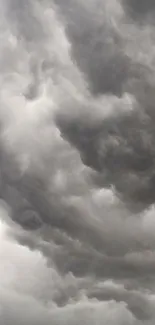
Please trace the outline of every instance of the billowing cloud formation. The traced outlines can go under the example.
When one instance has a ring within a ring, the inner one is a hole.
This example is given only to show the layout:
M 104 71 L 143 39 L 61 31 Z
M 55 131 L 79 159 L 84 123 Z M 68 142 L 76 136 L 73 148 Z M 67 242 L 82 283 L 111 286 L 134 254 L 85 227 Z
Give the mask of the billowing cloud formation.
M 130 58 L 127 56 L 122 47 L 122 43 L 117 30 L 113 24 L 109 20 L 109 15 L 114 21 L 121 16 L 121 9 L 119 3 L 110 1 L 104 4 L 100 1 L 97 5 L 97 2 L 89 2 L 85 4 L 81 1 L 71 1 L 56 1 L 56 3 L 60 3 L 60 10 L 67 18 L 66 28 L 70 39 L 73 45 L 72 50 L 72 54 L 76 60 L 79 67 L 86 76 L 90 88 L 94 95 L 105 93 L 113 93 L 118 95 L 122 94 L 123 88 L 123 84 L 126 82 L 130 68 Z M 111 6 L 113 7 L 111 12 Z
M 95 82 L 97 76 L 100 87 L 96 93 L 108 98 L 110 104 L 112 100 L 113 113 L 106 117 L 101 115 L 100 120 L 96 119 L 96 107 L 90 107 L 90 111 L 94 109 L 94 120 L 90 122 L 90 117 L 93 113 L 86 110 L 87 118 L 84 120 L 84 114 L 75 114 L 71 112 L 72 117 L 65 116 L 65 112 L 60 112 L 58 119 L 58 123 L 63 135 L 80 151 L 83 162 L 100 173 L 100 177 L 103 182 L 103 187 L 109 186 L 114 186 L 116 191 L 122 196 L 125 201 L 139 209 L 154 203 L 154 110 L 154 67 L 153 58 L 146 59 L 145 48 L 149 42 L 150 51 L 153 51 L 154 45 L 152 34 L 154 28 L 148 25 L 141 30 L 140 27 L 135 26 L 128 23 L 128 28 L 124 26 L 125 12 L 119 8 L 118 12 L 113 10 L 111 14 L 111 19 L 109 22 L 109 8 L 110 4 L 106 4 L 102 22 L 99 23 L 98 16 L 93 10 L 92 14 L 93 16 L 91 28 L 87 24 L 87 20 L 83 17 L 83 29 L 81 24 L 68 25 L 68 33 L 73 44 L 73 48 L 72 52 L 77 63 L 88 78 L 90 83 Z M 107 104 L 104 100 L 100 103 L 103 111 L 107 109 Z M 117 94 L 118 98 L 120 95 L 124 98 L 124 102 L 114 99 Z M 124 105 L 124 111 L 119 112 L 118 107 Z M 90 34 L 90 41 L 88 41 L 86 29 Z M 93 68 L 96 75 L 90 75 Z M 145 40 L 147 31 L 149 40 Z M 85 6 L 80 10 L 85 12 Z M 84 66 L 81 65 L 84 59 L 85 57 Z M 122 92 L 115 91 L 119 88 Z M 144 45 L 142 49 L 142 37 Z M 103 4 L 99 6 L 103 9 Z M 136 47 L 134 44 L 136 38 Z M 92 17 L 88 14 L 89 19 Z M 111 61 L 111 54 L 113 58 Z
M 154 160 L 155 153 L 154 108 L 154 87 L 155 83 L 154 58 L 154 6 L 153 2 L 113 0 L 100 1 L 92 0 L 85 2 L 81 0 L 22 1 L 0 0 L 0 143 L 0 316 L 0 325 L 34 325 L 38 324 L 67 325 L 87 324 L 92 325 L 154 325 L 155 319 L 154 273 L 155 257 L 154 217 L 155 187 L 155 177 Z
M 81 296 L 77 297 L 77 301 L 72 300 L 65 306 L 59 307 L 54 303 L 54 299 L 63 292 L 67 294 L 68 290 L 76 291 L 76 286 L 78 286 L 77 280 L 70 275 L 65 279 L 59 275 L 53 267 L 49 268 L 47 267 L 45 258 L 37 251 L 33 252 L 26 248 L 12 241 L 9 236 L 9 227 L 2 223 L 1 224 L 0 233 L 1 247 L 0 252 L 1 262 L 0 271 L 1 279 L 0 310 L 1 324 L 43 324 L 67 324 L 81 324 L 82 321 L 89 324 L 93 324 L 96 322 L 99 324 L 124 324 L 125 321 L 128 325 L 137 322 L 130 311 L 129 312 L 125 303 L 112 300 L 108 302 L 100 302 L 96 299 L 91 298 L 87 298 L 81 290 Z M 6 217 L 2 208 L 1 209 L 1 216 Z

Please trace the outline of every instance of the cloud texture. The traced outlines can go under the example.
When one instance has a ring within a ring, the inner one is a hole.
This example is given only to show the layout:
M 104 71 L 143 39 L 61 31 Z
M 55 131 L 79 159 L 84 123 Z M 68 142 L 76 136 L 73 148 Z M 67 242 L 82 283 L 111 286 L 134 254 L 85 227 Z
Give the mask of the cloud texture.
M 155 53 L 154 24 L 155 6 L 153 1 L 111 0 L 34 0 L 0 0 L 0 179 L 0 325 L 79 325 L 83 324 L 96 325 L 155 325 L 155 278 L 154 274 L 155 256 L 154 218 L 155 212 L 155 113 L 154 109 L 155 97 Z

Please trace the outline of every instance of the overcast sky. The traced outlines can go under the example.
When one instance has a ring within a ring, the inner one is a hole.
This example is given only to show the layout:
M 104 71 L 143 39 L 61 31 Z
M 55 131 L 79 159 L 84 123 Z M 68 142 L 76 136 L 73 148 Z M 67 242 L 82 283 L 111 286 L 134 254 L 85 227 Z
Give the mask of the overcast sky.
M 155 0 L 0 0 L 0 325 L 155 325 L 155 125 Z

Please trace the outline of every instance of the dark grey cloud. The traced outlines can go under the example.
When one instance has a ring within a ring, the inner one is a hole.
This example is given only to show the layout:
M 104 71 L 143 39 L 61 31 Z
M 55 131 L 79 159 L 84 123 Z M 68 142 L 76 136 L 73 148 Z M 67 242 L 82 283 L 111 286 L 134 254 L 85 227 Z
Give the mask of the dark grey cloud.
M 81 157 L 84 163 L 99 172 L 103 183 L 103 187 L 109 187 L 113 185 L 118 193 L 122 196 L 123 200 L 133 203 L 141 204 L 142 207 L 154 203 L 154 141 L 154 123 L 150 116 L 142 112 L 141 109 L 136 109 L 134 112 L 128 113 L 123 116 L 110 117 L 101 122 L 93 127 L 82 121 L 77 119 L 70 122 L 61 120 L 59 123 L 62 134 L 68 138 L 70 142 L 78 148 L 81 153 Z
M 154 186 L 155 182 L 154 163 L 155 149 L 154 112 L 154 27 L 149 18 L 154 10 L 151 1 L 145 9 L 143 3 L 138 9 L 138 2 L 130 3 L 115 0 L 103 1 L 60 0 L 56 1 L 13 1 L 7 0 L 5 4 L 0 0 L 0 15 L 2 27 L 0 49 L 0 226 L 0 325 L 29 324 L 77 325 L 81 324 L 98 325 L 154 325 L 154 282 L 155 245 L 154 230 Z M 138 22 L 145 21 L 142 28 Z
M 122 2 L 125 7 L 125 8 L 131 17 L 134 18 L 135 21 L 139 22 L 139 21 L 144 23 L 147 17 L 148 19 L 150 17 L 148 16 L 152 16 L 152 18 L 153 18 L 155 11 L 155 5 L 153 0 L 145 1 L 146 0 L 139 1 L 141 0 L 122 0 Z M 148 20 L 147 18 L 147 22 Z M 153 19 L 152 20 L 153 23 Z
M 109 22 L 108 18 L 113 19 L 112 13 L 108 11 L 107 4 L 92 2 L 91 1 L 90 6 L 79 1 L 55 1 L 60 11 L 66 22 L 66 30 L 72 45 L 72 55 L 78 66 L 85 75 L 87 81 L 90 89 L 94 95 L 99 95 L 105 93 L 112 93 L 121 96 L 124 85 L 128 78 L 131 63 L 129 57 L 124 53 L 121 39 L 116 29 Z
M 130 31 L 135 28 L 135 35 L 138 35 L 139 31 L 133 24 L 128 22 L 129 26 L 129 31 L 122 31 L 125 18 L 119 2 L 112 3 L 110 9 L 108 5 L 99 3 L 98 8 L 95 2 L 89 6 L 81 4 L 81 2 L 73 1 L 66 1 L 63 5 L 60 0 L 57 4 L 61 13 L 66 21 L 66 31 L 71 42 L 73 59 L 75 60 L 88 81 L 88 86 L 92 94 L 101 94 L 122 96 L 123 94 L 128 93 L 132 95 L 134 99 L 131 111 L 126 113 L 101 119 L 97 124 L 94 116 L 94 124 L 88 119 L 83 120 L 83 114 L 68 118 L 64 116 L 63 112 L 58 116 L 57 121 L 63 136 L 74 146 L 79 150 L 83 163 L 99 172 L 100 183 L 105 187 L 109 187 L 113 186 L 118 194 L 131 208 L 138 209 L 142 209 L 154 203 L 154 117 L 154 96 L 151 63 L 143 62 L 136 58 L 132 57 L 131 53 L 126 51 L 126 46 Z M 144 3 L 134 2 L 130 2 L 130 6 L 135 7 L 135 11 L 143 12 Z M 146 4 L 146 11 L 152 11 L 153 2 Z M 92 115 L 91 110 L 96 110 L 95 106 L 91 105 L 90 109 L 86 111 L 88 116 Z M 132 50 L 134 47 L 134 39 L 130 40 Z M 151 49 L 153 47 L 152 38 L 150 38 Z M 104 11 L 100 17 L 99 9 Z M 102 110 L 107 110 L 103 103 Z M 114 106 L 114 111 L 118 108 Z M 82 110 L 87 110 L 84 106 Z M 111 20 L 115 23 L 110 24 Z M 116 7 L 116 11 L 112 8 Z
M 152 303 L 148 301 L 147 293 L 146 296 L 143 292 L 139 292 L 135 290 L 129 289 L 129 290 L 124 287 L 126 286 L 123 286 L 118 283 L 114 283 L 111 281 L 105 281 L 104 283 L 99 283 L 101 284 L 96 287 L 95 286 L 90 289 L 89 296 L 91 297 L 95 297 L 100 300 L 110 300 L 113 298 L 117 301 L 124 301 L 127 303 L 128 307 L 140 320 L 149 319 L 151 314 L 152 314 L 152 318 L 154 313 L 154 308 Z

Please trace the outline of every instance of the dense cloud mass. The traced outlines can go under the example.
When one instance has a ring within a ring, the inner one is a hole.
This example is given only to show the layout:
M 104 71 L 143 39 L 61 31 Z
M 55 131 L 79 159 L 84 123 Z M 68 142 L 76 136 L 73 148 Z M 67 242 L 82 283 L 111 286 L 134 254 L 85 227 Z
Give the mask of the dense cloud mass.
M 138 21 L 138 19 L 141 23 L 145 23 L 146 16 L 148 19 L 150 15 L 151 17 L 153 13 L 154 16 L 155 6 L 155 4 L 153 0 L 147 0 L 149 1 L 141 0 L 122 0 L 123 3 L 128 11 L 128 12 L 131 16 L 133 18 Z M 153 18 L 152 16 L 151 18 Z
M 155 325 L 155 238 L 154 234 L 155 222 L 155 110 L 154 106 L 155 100 L 155 36 L 155 5 L 154 1 L 122 0 L 5 0 L 0 0 L 0 179 L 0 325 L 144 325 Z

